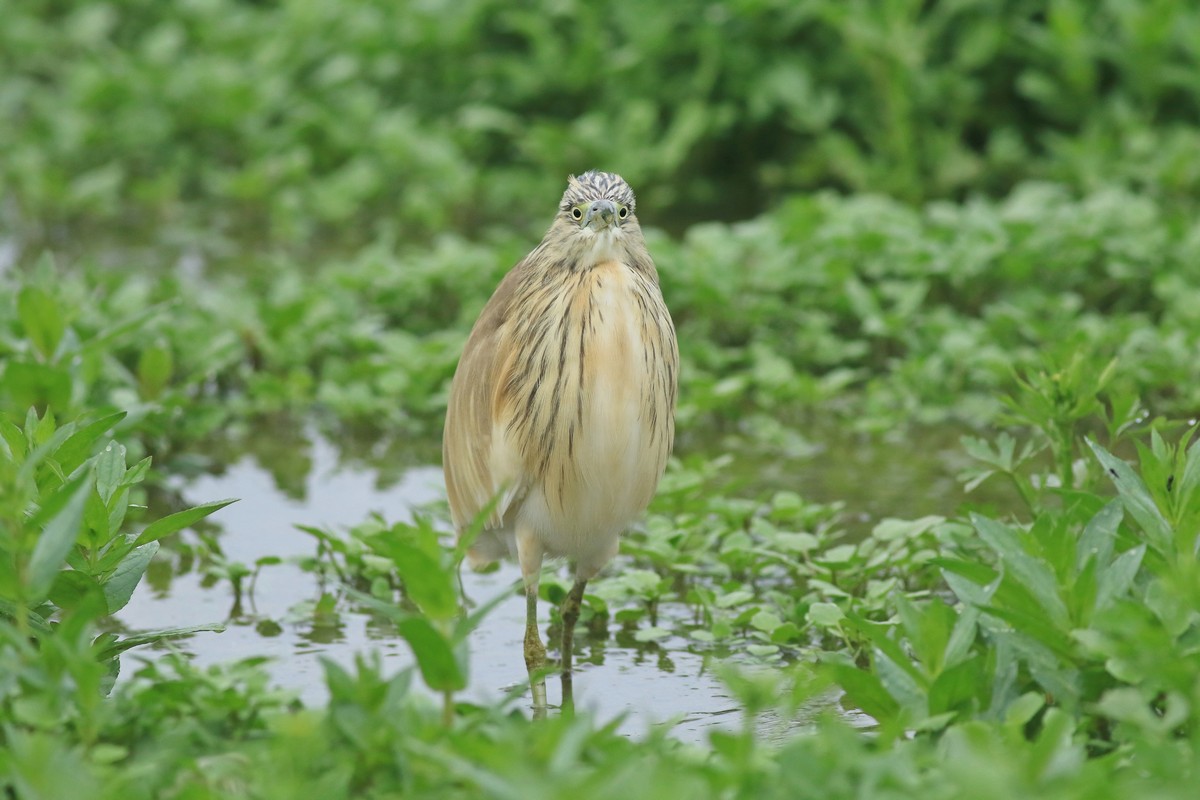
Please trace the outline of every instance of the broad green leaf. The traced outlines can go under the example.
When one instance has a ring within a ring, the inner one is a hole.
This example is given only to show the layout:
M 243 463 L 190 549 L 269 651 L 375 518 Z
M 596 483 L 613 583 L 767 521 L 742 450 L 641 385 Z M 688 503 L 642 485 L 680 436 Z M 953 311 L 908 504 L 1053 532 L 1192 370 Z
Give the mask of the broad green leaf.
M 48 595 L 50 602 L 62 609 L 77 613 L 81 610 L 94 616 L 103 615 L 107 609 L 102 587 L 90 574 L 74 569 L 65 569 L 57 572 Z
M 444 692 L 462 690 L 466 685 L 465 675 L 460 667 L 450 642 L 437 631 L 429 620 L 415 615 L 409 615 L 396 621 L 398 633 L 409 643 L 426 684 L 433 690 Z
M 375 542 L 376 549 L 391 559 L 402 579 L 407 596 L 421 608 L 423 612 L 432 618 L 441 620 L 453 618 L 459 611 L 455 574 L 423 550 L 404 541 Z
M 801 628 L 794 623 L 789 621 L 780 625 L 771 632 L 770 636 L 772 643 L 782 644 L 792 642 L 798 642 L 802 637 L 802 633 Z
M 130 635 L 116 641 L 106 640 L 101 643 L 96 653 L 98 660 L 108 660 L 133 647 L 156 643 L 164 640 L 189 636 L 202 632 L 215 632 L 219 633 L 225 631 L 225 625 L 218 623 L 211 623 L 191 626 L 152 630 Z
M 780 648 L 775 645 L 753 644 L 747 644 L 746 651 L 752 655 L 759 657 L 773 656 L 780 652 Z M 652 630 L 661 630 L 659 629 L 649 629 Z
M 153 401 L 159 398 L 169 383 L 174 369 L 173 355 L 169 346 L 160 343 L 152 345 L 143 350 L 139 358 L 137 371 L 140 397 L 145 400 Z
M 83 543 L 87 547 L 99 547 L 111 540 L 109 521 L 109 511 L 98 492 L 94 489 L 89 495 L 85 506 L 84 521 L 90 531 L 95 532 Z
M 915 684 L 924 685 L 926 678 L 912 663 L 900 645 L 887 634 L 895 629 L 891 626 L 869 621 L 854 613 L 848 613 L 845 620 L 857 631 L 865 636 L 875 647 L 879 654 L 894 663 L 897 668 L 906 674 L 907 678 Z
M 898 656 L 893 652 L 886 653 L 878 647 L 873 649 L 873 667 L 881 682 L 888 692 L 901 706 L 923 715 L 927 714 L 926 687 L 924 679 L 915 678 L 916 671 L 902 654 Z
M 129 504 L 129 486 L 123 481 L 109 501 L 109 513 L 108 524 L 109 536 L 115 536 L 122 529 Z
M 970 701 L 977 699 L 984 695 L 990 684 L 990 676 L 984 673 L 980 658 L 976 655 L 944 670 L 933 680 L 928 692 L 928 711 L 932 715 L 969 709 Z
M 70 474 L 87 460 L 96 441 L 115 425 L 127 416 L 127 412 L 121 411 L 104 416 L 81 427 L 77 427 L 52 455 L 59 463 L 65 473 Z
M 1015 641 L 1025 637 L 1064 660 L 1071 660 L 1073 655 L 1063 631 L 1049 625 L 1043 616 L 1036 613 L 1036 609 L 1020 610 L 1009 607 L 993 605 L 984 607 L 980 610 L 1010 624 Z
M 1098 573 L 1095 606 L 1095 614 L 1105 610 L 1114 602 L 1122 598 L 1131 587 L 1141 565 L 1147 546 L 1142 544 L 1117 556 L 1109 566 Z
M 1112 500 L 1089 521 L 1079 539 L 1076 557 L 1076 569 L 1081 570 L 1089 558 L 1094 558 L 1100 566 L 1107 565 L 1110 559 L 1118 528 L 1123 516 L 1123 506 L 1120 500 Z
M 68 497 L 45 524 L 38 538 L 31 557 L 28 569 L 28 583 L 25 589 L 25 600 L 32 606 L 46 598 L 55 575 L 63 566 L 69 551 L 74 545 L 81 531 L 85 502 L 93 486 L 92 476 L 85 474 L 58 491 Z
M 66 323 L 59 305 L 54 298 L 38 286 L 26 285 L 20 290 L 17 301 L 18 313 L 23 329 L 44 361 L 48 361 L 54 356 L 66 328 Z
M 159 540 L 166 536 L 195 524 L 202 519 L 236 501 L 236 499 L 228 499 L 201 505 L 178 512 L 159 519 L 147 526 L 133 543 L 135 547 Z
M 810 622 L 821 627 L 832 627 L 838 625 L 845 618 L 845 614 L 836 604 L 821 602 L 817 602 L 810 606 L 807 613 L 807 617 Z
M 143 481 L 148 473 L 152 460 L 152 456 L 147 456 L 133 466 L 128 468 L 122 481 L 123 486 L 132 486 Z
M 1013 728 L 1022 728 L 1045 706 L 1046 700 L 1045 695 L 1037 692 L 1030 692 L 1021 696 L 1008 707 L 1004 717 L 1005 724 Z
M 980 610 L 977 606 L 968 604 L 959 612 L 944 652 L 942 662 L 946 667 L 952 667 L 967 657 L 977 637 L 977 626 Z
M 6 419 L 0 417 L 0 434 L 7 449 L 7 455 L 15 463 L 22 463 L 27 452 L 28 446 L 23 432 L 17 425 Z
M 970 518 L 979 535 L 1001 558 L 1005 573 L 1017 581 L 1036 599 L 1055 626 L 1064 631 L 1071 627 L 1069 613 L 1058 592 L 1058 584 L 1054 571 L 1043 561 L 1026 552 L 1014 531 L 999 522 L 973 513 Z
M 898 539 L 908 540 L 916 537 L 945 522 L 945 518 L 941 516 L 926 516 L 913 520 L 890 518 L 881 519 L 872 530 L 872 538 L 882 541 L 890 541 Z
M 1048 708 L 1041 721 L 1042 727 L 1033 745 L 1029 768 L 1036 771 L 1031 774 L 1045 774 L 1049 769 L 1064 774 L 1074 774 L 1087 758 L 1082 743 L 1076 741 L 1075 723 L 1070 715 L 1057 708 Z
M 1149 544 L 1161 553 L 1168 554 L 1172 551 L 1172 532 L 1169 524 L 1150 495 L 1145 485 L 1135 471 L 1124 461 L 1114 456 L 1098 444 L 1089 439 L 1088 444 L 1113 481 L 1126 508 L 1146 534 Z
M 158 542 L 151 542 L 135 548 L 120 562 L 113 573 L 103 585 L 104 594 L 107 602 L 109 614 L 115 613 L 127 605 L 135 589 L 159 547 Z
M 1089 559 L 1082 570 L 1078 572 L 1070 587 L 1068 595 L 1068 603 L 1071 615 L 1077 625 L 1084 626 L 1091 624 L 1096 607 L 1097 589 L 1097 574 L 1102 570 L 1107 570 L 1107 567 L 1098 567 L 1096 560 Z
M 942 660 L 957 616 L 951 607 L 940 600 L 928 602 L 912 602 L 901 594 L 896 597 L 896 608 L 911 650 L 917 661 L 921 663 L 924 674 L 933 675 L 942 669 Z
M 976 561 L 940 557 L 932 559 L 927 563 L 940 567 L 944 572 L 962 576 L 978 586 L 983 587 L 990 585 L 1000 577 L 1000 573 L 989 565 Z
M 1145 590 L 1144 599 L 1145 604 L 1160 620 L 1165 631 L 1172 637 L 1180 637 L 1191 625 L 1194 612 L 1190 604 L 1182 600 L 1180 588 L 1171 582 L 1159 578 L 1151 581 Z
M 762 610 L 757 613 L 751 618 L 750 623 L 751 627 L 769 634 L 783 624 L 783 620 L 776 614 L 768 610 Z
M 107 506 L 113 494 L 120 485 L 125 474 L 125 457 L 126 451 L 125 447 L 115 442 L 110 441 L 99 455 L 95 461 L 96 481 L 96 488 L 100 497 Z
M 900 705 L 884 687 L 880 679 L 876 674 L 862 670 L 846 664 L 835 664 L 831 667 L 834 681 L 845 691 L 847 699 L 854 705 L 881 723 L 894 719 L 900 710 Z

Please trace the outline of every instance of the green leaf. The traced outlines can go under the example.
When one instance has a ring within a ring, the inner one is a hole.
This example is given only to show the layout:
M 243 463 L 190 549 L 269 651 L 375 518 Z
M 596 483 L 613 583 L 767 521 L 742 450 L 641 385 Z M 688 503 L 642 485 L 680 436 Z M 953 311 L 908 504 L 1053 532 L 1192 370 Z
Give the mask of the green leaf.
M 72 569 L 65 569 L 57 572 L 48 596 L 52 603 L 62 609 L 78 613 L 82 610 L 92 616 L 100 616 L 106 612 L 106 606 L 102 588 L 95 578 L 83 572 Z
M 941 568 L 944 576 L 948 578 L 952 575 L 962 577 L 978 587 L 986 587 L 990 585 L 1000 577 L 1000 573 L 991 567 L 980 562 L 940 557 L 932 559 L 927 563 Z M 968 600 L 960 594 L 960 598 Z
M 135 547 L 159 540 L 168 535 L 191 526 L 213 513 L 233 503 L 237 499 L 229 499 L 201 505 L 178 512 L 159 519 L 147 526 L 133 543 Z
M 1089 558 L 1093 558 L 1101 567 L 1109 562 L 1119 526 L 1123 516 L 1123 506 L 1121 500 L 1113 500 L 1104 506 L 1087 524 L 1078 542 L 1076 558 L 1076 569 L 1081 570 Z
M 388 541 L 372 543 L 376 550 L 386 555 L 396 567 L 403 581 L 407 596 L 432 618 L 440 620 L 453 618 L 459 611 L 458 596 L 455 577 L 453 572 L 423 550 L 405 541 Z
M 104 593 L 109 613 L 115 613 L 126 606 L 130 600 L 135 589 L 159 547 L 158 542 L 151 542 L 134 549 L 120 562 L 113 573 L 103 585 Z
M 68 553 L 75 543 L 80 533 L 85 504 L 93 485 L 92 475 L 82 475 L 71 484 L 61 488 L 58 494 L 66 499 L 45 524 L 37 540 L 29 563 L 27 584 L 24 598 L 29 605 L 36 605 L 46 598 L 56 573 L 63 567 Z
M 90 548 L 101 546 L 111 540 L 109 521 L 110 517 L 107 507 L 97 491 L 93 490 L 89 495 L 85 506 L 84 521 L 87 527 L 94 532 L 84 544 Z
M 17 425 L 6 419 L 0 417 L 0 435 L 7 447 L 9 456 L 14 463 L 21 463 L 24 459 L 28 449 L 28 445 L 23 432 Z
M 66 474 L 71 473 L 87 460 L 96 441 L 115 425 L 127 416 L 127 412 L 122 411 L 107 415 L 74 430 L 52 455 L 59 463 Z
M 1026 552 L 1016 534 L 1008 526 L 978 514 L 971 514 L 971 521 L 983 540 L 998 554 L 1004 567 L 1005 574 L 1010 576 L 1035 598 L 1055 626 L 1064 631 L 1071 627 L 1069 612 L 1058 592 L 1058 584 L 1054 571 L 1043 561 Z
M 102 501 L 107 506 L 113 494 L 121 484 L 125 474 L 125 460 L 126 448 L 118 443 L 110 441 L 95 461 L 96 481 L 96 488 Z
M 953 666 L 968 657 L 969 652 L 977 637 L 978 619 L 981 613 L 979 608 L 974 605 L 966 605 L 958 615 L 946 645 L 942 659 L 942 663 L 948 667 Z
M 769 634 L 782 625 L 783 621 L 778 615 L 768 610 L 761 610 L 752 617 L 750 621 L 751 627 Z
M 1004 718 L 1005 725 L 1015 728 L 1023 727 L 1045 706 L 1046 700 L 1044 693 L 1030 692 L 1018 698 L 1008 706 Z
M 1169 524 L 1150 495 L 1145 485 L 1129 464 L 1111 454 L 1097 443 L 1088 439 L 1088 444 L 1113 481 L 1126 508 L 1144 531 L 1151 546 L 1161 553 L 1168 554 L 1172 551 L 1172 532 Z
M 990 677 L 984 673 L 980 658 L 976 656 L 965 660 L 941 672 L 934 680 L 930 686 L 928 694 L 928 707 L 930 715 L 970 710 L 971 700 L 976 700 L 984 695 L 990 684 Z
M 145 400 L 156 400 L 160 397 L 170 381 L 174 367 L 172 350 L 166 345 L 161 343 L 152 345 L 143 350 L 139 358 L 137 371 L 140 397 Z
M 65 331 L 66 323 L 58 304 L 52 296 L 38 286 L 26 285 L 19 291 L 17 304 L 19 317 L 24 331 L 43 359 L 47 361 L 53 357 Z
M 906 681 L 910 681 L 916 686 L 923 686 L 927 679 L 912 663 L 899 644 L 887 635 L 895 629 L 891 626 L 872 622 L 854 613 L 848 613 L 845 621 L 875 645 L 877 651 L 876 664 L 878 668 L 882 661 L 890 661 L 901 672 L 905 675 Z
M 97 659 L 102 661 L 108 660 L 133 647 L 156 643 L 164 640 L 189 636 L 201 632 L 215 632 L 219 633 L 225 631 L 225 625 L 218 623 L 210 623 L 191 626 L 153 630 L 131 635 L 115 641 L 107 640 L 96 642 L 101 645 L 96 653 Z
M 462 690 L 466 685 L 466 680 L 450 642 L 436 630 L 430 621 L 422 617 L 411 615 L 398 619 L 396 624 L 399 633 L 410 645 L 424 680 L 431 689 L 444 692 Z
M 900 705 L 888 692 L 877 675 L 845 664 L 835 664 L 831 667 L 835 683 L 842 688 L 850 702 L 881 723 L 894 719 L 900 710 Z
M 882 684 L 888 692 L 901 706 L 924 716 L 927 707 L 926 688 L 923 678 L 914 676 L 918 674 L 904 656 L 893 653 L 885 653 L 880 647 L 873 650 L 873 662 L 874 670 Z
M 841 623 L 846 616 L 840 607 L 833 603 L 817 602 L 810 606 L 807 613 L 808 620 L 815 625 L 822 627 L 833 627 Z
M 1097 580 L 1096 598 L 1094 607 L 1095 613 L 1100 613 L 1124 596 L 1132 585 L 1140 567 L 1146 550 L 1146 545 L 1142 544 L 1123 553 L 1112 561 L 1111 565 L 1099 573 Z

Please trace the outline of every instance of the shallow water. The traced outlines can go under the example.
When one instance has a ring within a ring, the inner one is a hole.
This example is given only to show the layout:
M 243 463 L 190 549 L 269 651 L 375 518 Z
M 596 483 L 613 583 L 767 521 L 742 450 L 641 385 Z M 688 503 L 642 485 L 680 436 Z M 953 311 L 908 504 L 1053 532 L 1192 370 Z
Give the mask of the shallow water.
M 215 473 L 175 479 L 172 486 L 191 504 L 231 497 L 242 499 L 211 517 L 223 530 L 218 539 L 227 559 L 251 566 L 263 556 L 280 556 L 285 563 L 265 567 L 237 609 L 229 581 L 211 582 L 194 569 L 175 574 L 160 561 L 139 587 L 119 620 L 129 631 L 225 622 L 224 633 L 203 633 L 177 644 L 202 665 L 264 655 L 276 684 L 296 690 L 306 704 L 318 704 L 326 698 L 320 659 L 351 666 L 357 653 L 378 649 L 387 668 L 401 669 L 414 663 L 406 643 L 369 614 L 344 608 L 333 619 L 312 613 L 322 589 L 316 576 L 303 570 L 293 561 L 316 553 L 316 541 L 294 525 L 348 529 L 376 511 L 389 523 L 409 520 L 415 508 L 443 497 L 441 469 L 424 465 L 396 471 L 394 453 L 383 472 L 361 457 L 362 446 L 347 442 L 344 452 L 322 436 L 292 431 L 286 436 L 276 431 Z M 830 441 L 793 456 L 743 454 L 734 461 L 732 480 L 752 488 L 799 488 L 805 496 L 818 501 L 844 500 L 849 524 L 867 528 L 882 515 L 913 516 L 954 510 L 964 498 L 952 476 L 961 466 L 951 432 L 922 434 L 921 444 Z M 580 633 L 575 693 L 577 705 L 605 721 L 624 716 L 619 728 L 632 735 L 663 724 L 684 741 L 703 741 L 711 726 L 740 727 L 741 714 L 711 671 L 712 664 L 680 638 L 644 644 L 625 636 L 596 641 Z M 528 708 L 522 644 L 525 608 L 516 565 L 508 564 L 489 574 L 463 573 L 466 592 L 476 603 L 508 595 L 470 637 L 471 676 L 462 700 L 491 703 L 524 686 L 526 694 L 519 707 Z M 551 704 L 560 699 L 557 678 L 547 679 Z M 549 605 L 542 602 L 540 622 L 544 633 L 549 622 Z M 144 649 L 125 658 L 154 657 Z
M 351 666 L 356 653 L 378 649 L 386 667 L 397 669 L 413 664 L 407 645 L 399 638 L 372 627 L 372 616 L 350 610 L 339 613 L 336 625 L 315 623 L 313 615 L 295 611 L 322 594 L 315 577 L 287 559 L 315 553 L 315 540 L 293 526 L 347 527 L 361 522 L 373 510 L 391 522 L 411 519 L 412 508 L 439 498 L 443 494 L 441 470 L 432 466 L 407 469 L 395 485 L 377 489 L 377 472 L 365 466 L 338 466 L 338 451 L 326 440 L 316 437 L 308 454 L 312 464 L 300 498 L 291 497 L 249 456 L 229 466 L 220 477 L 207 475 L 175 485 L 191 504 L 229 497 L 244 498 L 212 517 L 225 530 L 219 539 L 227 559 L 251 565 L 262 556 L 281 556 L 286 563 L 264 569 L 238 615 L 229 617 L 234 599 L 229 582 L 208 586 L 196 571 L 142 583 L 119 619 L 129 629 L 138 630 L 228 621 L 225 632 L 199 634 L 181 645 L 200 664 L 221 663 L 253 655 L 270 656 L 269 670 L 279 685 L 297 690 L 305 704 L 320 703 L 326 698 L 320 658 Z M 622 648 L 613 640 L 597 643 L 580 634 L 579 664 L 574 684 L 576 704 L 606 721 L 625 714 L 621 728 L 628 733 L 643 733 L 649 725 L 670 724 L 679 737 L 697 741 L 712 723 L 739 724 L 740 716 L 701 656 L 687 651 L 681 641 L 666 640 L 649 649 Z M 504 564 L 499 571 L 486 574 L 463 573 L 466 594 L 479 603 L 505 593 L 509 595 L 470 637 L 471 683 L 459 699 L 492 703 L 526 682 L 522 647 L 525 607 L 523 595 L 513 590 L 521 575 L 514 564 Z M 552 677 L 547 681 L 551 704 L 559 702 L 558 681 Z M 549 605 L 542 603 L 542 632 L 549 622 Z

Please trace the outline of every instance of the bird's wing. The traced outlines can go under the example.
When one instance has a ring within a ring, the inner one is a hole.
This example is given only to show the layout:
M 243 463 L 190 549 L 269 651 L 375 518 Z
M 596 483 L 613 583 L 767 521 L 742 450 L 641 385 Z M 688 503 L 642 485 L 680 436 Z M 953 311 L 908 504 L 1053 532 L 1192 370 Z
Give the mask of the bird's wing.
M 518 279 L 519 266 L 508 274 L 486 305 L 468 338 L 451 386 L 443 440 L 443 465 L 452 519 L 457 530 L 462 532 L 495 497 L 500 497 L 484 526 L 489 529 L 501 527 L 512 504 L 525 490 L 514 459 L 502 452 L 507 446 L 497 428 L 496 399 L 502 383 L 509 329 L 506 323 Z

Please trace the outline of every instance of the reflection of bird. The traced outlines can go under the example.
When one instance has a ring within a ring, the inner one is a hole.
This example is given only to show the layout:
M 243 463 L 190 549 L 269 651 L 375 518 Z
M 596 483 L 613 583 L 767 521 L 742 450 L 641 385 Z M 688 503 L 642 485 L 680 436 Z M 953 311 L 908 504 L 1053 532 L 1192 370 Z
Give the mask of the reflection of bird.
M 474 565 L 513 555 L 520 563 L 528 603 L 524 654 L 533 686 L 535 710 L 545 708 L 545 686 L 539 675 L 546 658 L 536 624 L 537 589 L 543 556 L 567 557 L 572 562 L 576 579 L 563 604 L 562 672 L 565 704 L 570 702 L 572 639 L 585 585 L 617 552 L 619 534 L 650 503 L 673 443 L 678 354 L 673 324 L 660 292 L 657 273 L 637 221 L 633 191 L 618 175 L 594 171 L 570 179 L 553 223 L 540 244 L 506 275 L 481 313 L 467 341 L 451 387 L 443 444 L 444 469 L 452 518 L 459 533 L 497 496 L 499 500 L 469 554 Z

